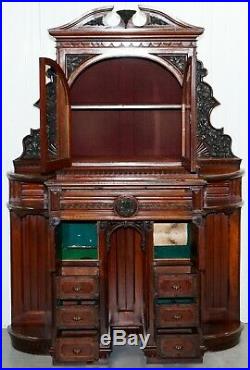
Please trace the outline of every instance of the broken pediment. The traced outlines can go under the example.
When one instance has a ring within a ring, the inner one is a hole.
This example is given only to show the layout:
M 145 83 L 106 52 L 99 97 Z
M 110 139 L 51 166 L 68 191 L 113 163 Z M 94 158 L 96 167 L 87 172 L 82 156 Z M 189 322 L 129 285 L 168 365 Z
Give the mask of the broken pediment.
M 160 29 L 167 35 L 184 36 L 195 38 L 203 32 L 203 28 L 193 26 L 174 19 L 162 12 L 140 6 L 139 5 L 138 10 L 131 10 L 127 9 L 123 10 L 115 10 L 113 6 L 111 7 L 100 8 L 88 12 L 77 19 L 60 27 L 54 28 L 49 30 L 50 34 L 55 37 L 72 36 L 76 37 L 83 36 L 96 31 L 105 33 L 106 32 L 122 31 L 126 30 L 127 32 L 131 31 L 140 30 L 151 32 L 155 32 Z

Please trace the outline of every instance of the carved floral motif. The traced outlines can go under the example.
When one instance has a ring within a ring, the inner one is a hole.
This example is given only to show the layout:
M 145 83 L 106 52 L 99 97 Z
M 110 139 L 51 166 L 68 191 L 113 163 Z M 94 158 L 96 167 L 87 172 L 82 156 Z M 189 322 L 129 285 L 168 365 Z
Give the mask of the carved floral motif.
M 68 78 L 82 63 L 83 63 L 90 59 L 96 55 L 84 54 L 68 54 L 65 56 L 66 68 Z

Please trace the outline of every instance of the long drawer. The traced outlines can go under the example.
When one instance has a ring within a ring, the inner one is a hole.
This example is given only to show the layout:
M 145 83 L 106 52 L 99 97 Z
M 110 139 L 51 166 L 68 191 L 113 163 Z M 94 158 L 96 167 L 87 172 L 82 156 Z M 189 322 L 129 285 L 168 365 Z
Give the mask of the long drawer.
M 156 293 L 158 297 L 196 297 L 198 294 L 198 274 L 172 274 L 158 273 L 156 269 L 155 278 L 155 287 Z
M 201 358 L 200 341 L 200 334 L 162 334 L 157 336 L 157 350 L 160 357 L 167 358 L 174 358 L 178 359 L 182 358 L 186 359 L 191 358 Z
M 99 345 L 97 335 L 91 335 L 93 336 L 88 335 L 83 337 L 61 337 L 56 339 L 55 346 L 55 350 L 54 357 L 56 362 L 90 362 L 98 360 L 99 356 Z
M 86 329 L 98 328 L 99 324 L 99 310 L 97 305 L 72 305 L 70 306 L 65 306 L 57 307 L 56 312 L 56 327 L 62 329 L 81 329 L 88 328 Z
M 97 299 L 99 295 L 99 291 L 98 276 L 56 276 L 56 295 L 57 299 Z
M 155 305 L 156 323 L 157 328 L 170 328 L 178 327 L 176 328 L 185 327 L 195 327 L 199 325 L 199 313 L 197 304 L 173 304 L 169 305 Z

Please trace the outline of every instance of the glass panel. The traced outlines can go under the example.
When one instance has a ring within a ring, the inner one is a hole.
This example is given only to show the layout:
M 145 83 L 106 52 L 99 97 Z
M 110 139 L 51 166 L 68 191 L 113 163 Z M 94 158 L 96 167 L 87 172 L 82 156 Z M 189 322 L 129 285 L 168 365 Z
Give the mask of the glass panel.
M 158 259 L 165 258 L 192 258 L 192 251 L 190 237 L 190 225 L 186 223 L 154 223 L 153 239 L 154 241 L 154 258 Z
M 94 259 L 98 259 L 98 245 L 97 222 L 67 222 L 65 221 L 60 224 L 57 229 L 57 257 L 62 260 L 71 260 Z

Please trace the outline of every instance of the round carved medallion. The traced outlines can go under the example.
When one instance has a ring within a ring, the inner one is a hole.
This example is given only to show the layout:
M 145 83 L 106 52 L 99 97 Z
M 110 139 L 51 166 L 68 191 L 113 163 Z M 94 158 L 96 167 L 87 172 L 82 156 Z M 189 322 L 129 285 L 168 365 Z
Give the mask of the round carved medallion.
M 138 208 L 138 202 L 136 198 L 132 196 L 119 196 L 114 202 L 114 209 L 116 213 L 120 216 L 125 217 L 130 217 L 134 215 L 137 212 Z

